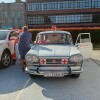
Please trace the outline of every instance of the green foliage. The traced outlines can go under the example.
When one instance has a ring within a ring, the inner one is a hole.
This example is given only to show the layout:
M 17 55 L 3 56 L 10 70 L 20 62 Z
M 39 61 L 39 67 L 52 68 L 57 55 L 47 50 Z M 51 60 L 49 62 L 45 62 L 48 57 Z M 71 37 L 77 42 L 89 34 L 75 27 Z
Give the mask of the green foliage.
M 34 42 L 37 34 L 40 32 L 37 31 L 31 31 L 32 35 L 32 41 Z

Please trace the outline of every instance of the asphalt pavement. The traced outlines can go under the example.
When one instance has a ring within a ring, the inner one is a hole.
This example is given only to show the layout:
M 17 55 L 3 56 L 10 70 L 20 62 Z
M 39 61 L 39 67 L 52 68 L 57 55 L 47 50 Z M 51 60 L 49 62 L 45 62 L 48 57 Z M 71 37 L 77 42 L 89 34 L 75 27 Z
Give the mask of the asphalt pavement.
M 17 61 L 16 65 L 12 65 L 9 67 L 5 69 L 0 69 L 0 100 L 100 100 L 100 66 L 93 60 L 98 60 L 99 63 L 100 61 L 100 55 L 99 57 L 100 51 L 93 51 L 93 53 L 92 58 L 84 61 L 83 63 L 83 67 L 84 71 L 83 72 L 78 79 L 68 78 L 70 77 L 56 78 L 51 78 L 37 77 L 33 79 L 31 79 L 27 73 L 23 72 L 22 71 L 20 68 L 18 61 Z
M 100 66 L 100 50 L 94 50 L 92 54 L 92 55 L 91 59 L 97 64 Z

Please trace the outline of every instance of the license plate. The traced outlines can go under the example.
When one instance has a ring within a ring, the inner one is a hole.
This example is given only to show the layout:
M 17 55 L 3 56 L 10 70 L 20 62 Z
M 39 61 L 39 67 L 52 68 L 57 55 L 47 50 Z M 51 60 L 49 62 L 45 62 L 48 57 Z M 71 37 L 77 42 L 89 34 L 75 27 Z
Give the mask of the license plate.
M 44 77 L 63 77 L 65 75 L 61 72 L 56 72 L 58 73 L 44 73 Z

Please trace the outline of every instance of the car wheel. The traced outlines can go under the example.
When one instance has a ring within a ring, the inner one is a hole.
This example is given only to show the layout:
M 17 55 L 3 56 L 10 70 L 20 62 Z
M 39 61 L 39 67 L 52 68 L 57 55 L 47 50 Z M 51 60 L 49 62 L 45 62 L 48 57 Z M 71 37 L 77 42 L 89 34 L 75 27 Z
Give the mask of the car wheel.
M 31 78 L 35 78 L 36 76 L 37 75 L 30 74 L 29 75 Z
M 1 67 L 5 68 L 9 66 L 11 63 L 11 55 L 9 51 L 4 51 L 2 55 L 0 63 L 2 64 L 0 64 L 1 66 Z
M 79 78 L 80 76 L 80 74 L 72 74 L 71 77 L 74 78 Z

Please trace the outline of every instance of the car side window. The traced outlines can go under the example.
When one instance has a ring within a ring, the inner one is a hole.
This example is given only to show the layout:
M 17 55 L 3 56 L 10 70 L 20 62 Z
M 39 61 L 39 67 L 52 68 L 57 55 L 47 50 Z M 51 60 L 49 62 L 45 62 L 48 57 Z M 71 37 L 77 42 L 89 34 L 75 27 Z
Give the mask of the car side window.
M 66 44 L 72 44 L 73 43 L 71 35 L 67 34 L 68 35 L 64 35 L 63 39 L 64 39 Z
M 80 42 L 83 43 L 90 42 L 89 34 L 82 34 L 81 37 Z
M 9 34 L 8 40 L 10 40 L 11 34 Z
M 77 40 L 77 43 L 80 43 L 80 36 Z
M 19 37 L 18 36 L 18 32 L 14 31 L 11 31 L 9 35 L 9 40 L 15 38 Z

